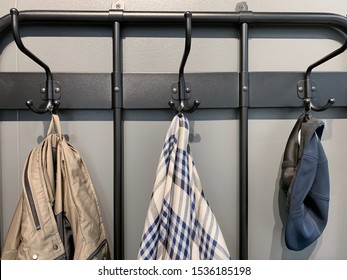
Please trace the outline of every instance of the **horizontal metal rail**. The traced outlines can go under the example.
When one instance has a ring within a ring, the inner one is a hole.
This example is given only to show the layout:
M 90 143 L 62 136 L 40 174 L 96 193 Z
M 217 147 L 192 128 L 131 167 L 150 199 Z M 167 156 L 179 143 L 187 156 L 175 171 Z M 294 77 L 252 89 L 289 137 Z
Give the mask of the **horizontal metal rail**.
M 19 16 L 20 23 L 65 23 L 88 24 L 107 24 L 111 27 L 113 22 L 132 23 L 178 23 L 184 22 L 184 12 L 138 12 L 111 10 L 106 11 L 29 11 L 20 11 Z M 278 12 L 270 13 L 248 12 L 231 12 L 227 13 L 221 12 L 193 12 L 193 23 L 213 23 L 236 24 L 241 24 L 246 23 L 250 24 L 283 25 L 320 25 L 329 26 L 340 30 L 347 34 L 347 18 L 339 14 L 327 13 L 282 13 Z M 0 38 L 4 35 L 2 34 L 10 29 L 11 21 L 10 13 L 0 19 Z

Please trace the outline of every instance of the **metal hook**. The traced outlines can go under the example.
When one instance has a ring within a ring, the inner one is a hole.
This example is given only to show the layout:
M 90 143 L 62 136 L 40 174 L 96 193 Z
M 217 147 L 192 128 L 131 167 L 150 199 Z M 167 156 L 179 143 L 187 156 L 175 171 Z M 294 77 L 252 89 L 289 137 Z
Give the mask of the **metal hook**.
M 185 30 L 185 47 L 184 52 L 180 66 L 179 70 L 178 93 L 179 106 L 177 109 L 175 106 L 175 102 L 172 100 L 169 101 L 169 104 L 172 109 L 178 113 L 186 112 L 190 113 L 196 110 L 200 104 L 201 103 L 197 100 L 194 101 L 194 105 L 190 108 L 185 107 L 184 100 L 183 96 L 186 90 L 186 86 L 184 76 L 184 68 L 191 48 L 192 28 L 192 13 L 187 11 L 184 15 L 186 21 Z
M 49 67 L 42 61 L 26 48 L 23 43 L 19 31 L 19 18 L 18 20 L 19 13 L 17 9 L 13 8 L 10 10 L 12 21 L 12 26 L 13 36 L 17 46 L 21 51 L 44 69 L 46 73 L 46 83 L 47 99 L 47 103 L 42 105 L 38 108 L 36 108 L 31 100 L 27 101 L 26 104 L 29 108 L 31 110 L 36 113 L 42 114 L 49 111 L 49 112 L 54 113 L 58 108 L 60 103 L 56 100 L 54 100 L 53 95 L 53 79 L 51 71 Z
M 344 52 L 347 48 L 347 39 L 344 44 L 342 46 L 316 62 L 310 65 L 307 69 L 305 75 L 306 86 L 305 87 L 305 97 L 304 101 L 305 111 L 313 110 L 316 111 L 323 111 L 327 109 L 332 106 L 335 102 L 335 98 L 330 98 L 324 106 L 319 107 L 311 103 L 311 73 L 314 68 L 326 62 Z

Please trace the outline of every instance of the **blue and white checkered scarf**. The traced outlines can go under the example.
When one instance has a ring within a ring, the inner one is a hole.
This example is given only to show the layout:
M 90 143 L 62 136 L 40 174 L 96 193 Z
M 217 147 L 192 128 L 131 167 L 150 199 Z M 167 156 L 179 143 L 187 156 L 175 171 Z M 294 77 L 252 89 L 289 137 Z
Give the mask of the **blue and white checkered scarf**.
M 189 124 L 187 118 L 183 116 L 175 116 L 167 133 L 166 138 L 157 169 L 157 174 L 142 237 L 140 249 L 138 255 L 138 259 L 177 260 L 197 260 L 230 259 L 230 255 L 226 246 L 223 236 L 216 219 L 204 195 L 194 162 L 189 152 Z

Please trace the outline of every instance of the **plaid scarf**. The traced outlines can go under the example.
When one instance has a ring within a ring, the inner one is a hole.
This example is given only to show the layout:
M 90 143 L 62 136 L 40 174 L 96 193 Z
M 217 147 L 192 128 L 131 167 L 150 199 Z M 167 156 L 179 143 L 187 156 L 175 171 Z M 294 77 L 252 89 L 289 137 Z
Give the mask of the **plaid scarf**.
M 230 259 L 230 255 L 226 246 L 223 236 L 216 219 L 204 195 L 196 168 L 189 150 L 189 124 L 186 116 L 175 116 L 167 133 L 163 149 L 160 158 L 154 187 L 143 232 L 140 248 L 138 255 L 138 259 L 176 260 L 197 260 Z

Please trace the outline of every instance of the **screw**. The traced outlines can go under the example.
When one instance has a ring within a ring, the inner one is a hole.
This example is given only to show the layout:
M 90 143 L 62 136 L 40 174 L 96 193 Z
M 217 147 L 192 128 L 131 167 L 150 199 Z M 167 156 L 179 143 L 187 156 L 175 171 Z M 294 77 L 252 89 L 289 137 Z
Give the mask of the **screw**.
M 177 88 L 173 88 L 172 91 L 175 95 L 177 92 Z
M 115 7 L 117 8 L 115 9 L 120 9 L 121 8 L 121 4 L 117 3 Z
M 114 90 L 115 92 L 119 92 L 120 90 L 120 88 L 119 87 L 115 87 Z
M 186 88 L 186 92 L 189 93 L 191 92 L 191 89 L 190 88 Z
M 45 88 L 41 88 L 41 93 L 45 93 L 46 91 L 46 89 Z
M 247 86 L 243 86 L 243 91 L 248 91 L 248 87 Z
M 316 91 L 316 87 L 314 86 L 312 86 L 311 89 L 312 91 Z
M 55 93 L 60 93 L 60 88 L 55 88 Z
M 303 87 L 300 86 L 298 89 L 299 92 L 303 92 Z
M 248 6 L 246 2 L 239 2 L 241 3 L 237 3 L 236 7 L 236 11 L 246 11 L 248 10 Z

